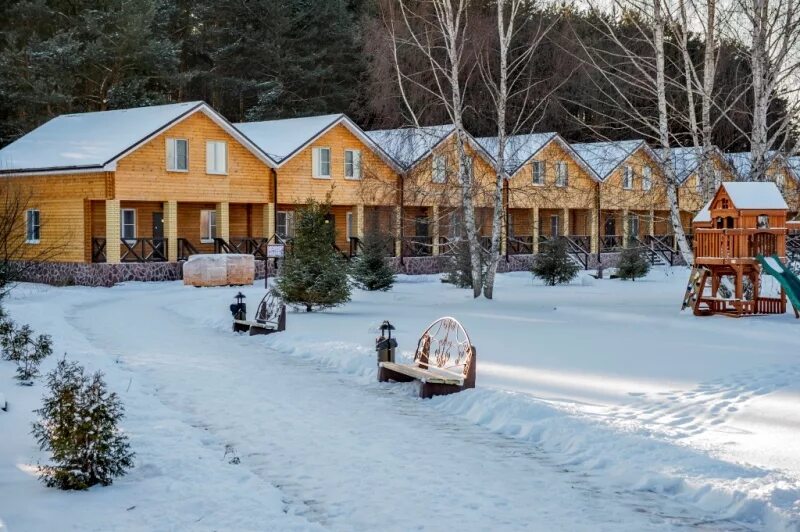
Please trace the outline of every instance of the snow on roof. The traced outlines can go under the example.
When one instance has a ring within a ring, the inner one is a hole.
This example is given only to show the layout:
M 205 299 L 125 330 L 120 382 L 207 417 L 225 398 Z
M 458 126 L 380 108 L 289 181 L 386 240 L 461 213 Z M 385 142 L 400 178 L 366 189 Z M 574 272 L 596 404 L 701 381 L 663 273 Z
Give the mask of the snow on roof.
M 539 151 L 549 142 L 556 137 L 556 133 L 552 132 L 546 133 L 537 133 L 508 136 L 505 148 L 505 170 L 509 175 L 513 175 L 520 167 Z M 494 159 L 498 152 L 498 137 L 481 137 L 476 139 L 477 143 Z
M 787 165 L 791 171 L 792 176 L 797 180 L 800 180 L 800 156 L 794 156 L 786 158 Z
M 676 147 L 671 149 L 671 156 L 672 164 L 678 183 L 682 184 L 691 176 L 700 165 L 703 160 L 703 148 L 699 147 Z M 658 149 L 654 152 L 663 160 L 665 156 L 665 150 Z
M 728 153 L 724 155 L 733 168 L 740 179 L 749 179 L 752 166 L 751 152 L 740 152 L 736 153 Z M 767 165 L 769 165 L 777 158 L 782 157 L 778 151 L 773 150 L 766 152 L 765 157 L 767 161 Z
M 339 120 L 346 117 L 342 113 L 316 116 L 241 123 L 237 123 L 233 125 L 278 163 L 292 154 L 313 138 Z
M 187 113 L 203 105 L 203 101 L 181 103 L 137 108 L 63 115 L 54 118 L 0 150 L 0 172 L 65 170 L 98 167 L 102 167 L 155 132 Z
M 635 151 L 640 147 L 645 144 L 643 140 L 629 140 L 625 141 L 613 141 L 571 144 L 572 149 L 578 154 L 595 173 L 600 180 L 604 180 Z
M 450 124 L 431 126 L 417 128 L 403 128 L 367 131 L 366 135 L 385 152 L 404 168 L 408 169 L 425 156 L 443 139 L 454 131 L 454 126 Z
M 788 209 L 788 206 L 780 191 L 774 182 L 725 182 L 720 186 L 724 187 L 734 205 L 738 209 Z
M 698 223 L 707 222 L 711 222 L 710 207 L 711 203 L 713 199 L 707 202 L 704 206 L 696 215 L 693 219 L 693 222 Z

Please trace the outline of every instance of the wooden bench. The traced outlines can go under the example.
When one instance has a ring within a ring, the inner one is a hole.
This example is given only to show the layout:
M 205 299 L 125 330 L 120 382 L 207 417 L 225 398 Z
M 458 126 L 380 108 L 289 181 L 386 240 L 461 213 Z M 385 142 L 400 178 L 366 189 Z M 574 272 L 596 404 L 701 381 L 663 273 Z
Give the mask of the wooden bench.
M 286 311 L 285 304 L 270 291 L 262 299 L 258 306 L 254 320 L 238 319 L 233 319 L 233 332 L 248 332 L 250 336 L 256 335 L 269 334 L 276 332 L 284 331 L 286 327 Z
M 413 364 L 400 364 L 393 361 L 379 363 L 378 380 L 382 382 L 394 381 L 399 382 L 420 381 L 419 394 L 421 398 L 429 398 L 438 395 L 446 395 L 475 387 L 476 375 L 476 351 L 466 332 L 458 321 L 448 316 L 437 320 L 427 328 L 418 341 Z

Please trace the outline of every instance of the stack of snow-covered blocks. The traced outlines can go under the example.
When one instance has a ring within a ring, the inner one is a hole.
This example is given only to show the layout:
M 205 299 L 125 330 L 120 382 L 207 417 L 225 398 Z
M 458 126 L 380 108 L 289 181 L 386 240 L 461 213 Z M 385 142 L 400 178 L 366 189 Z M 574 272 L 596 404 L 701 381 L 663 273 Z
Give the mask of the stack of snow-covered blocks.
M 249 254 L 197 254 L 189 257 L 183 268 L 183 276 L 184 284 L 198 287 L 208 286 L 249 285 L 253 283 L 255 275 L 255 263 L 254 256 Z

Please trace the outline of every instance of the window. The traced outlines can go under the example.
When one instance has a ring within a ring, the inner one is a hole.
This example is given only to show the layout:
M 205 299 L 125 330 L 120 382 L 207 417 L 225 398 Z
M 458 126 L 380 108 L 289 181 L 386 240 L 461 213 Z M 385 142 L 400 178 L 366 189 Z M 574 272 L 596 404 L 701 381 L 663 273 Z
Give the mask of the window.
M 355 234 L 355 228 L 353 224 L 353 220 L 354 220 L 352 212 L 346 212 L 346 239 L 349 241 Z
M 645 191 L 649 191 L 652 186 L 652 168 L 649 166 L 644 166 L 642 169 L 642 189 Z
M 723 210 L 727 210 L 729 207 L 729 203 L 728 199 L 723 198 L 721 201 L 721 207 Z
M 188 140 L 184 139 L 167 138 L 167 171 L 188 171 Z
M 200 228 L 201 242 L 206 243 L 212 243 L 217 236 L 216 219 L 216 210 L 201 210 L 200 217 Z
M 469 156 L 465 158 L 464 165 L 465 176 L 466 175 L 471 182 L 474 176 L 473 171 L 473 158 Z
M 775 176 L 775 182 L 778 188 L 783 192 L 785 187 L 785 178 L 784 174 L 780 173 Z
M 312 175 L 316 178 L 331 178 L 331 148 L 314 148 L 312 151 Z
M 344 174 L 346 178 L 353 179 L 361 179 L 361 150 L 344 150 L 345 159 Z
M 120 214 L 120 220 L 121 230 L 120 235 L 123 240 L 136 240 L 136 209 L 121 209 Z
M 714 185 L 715 191 L 721 185 L 722 181 L 722 174 L 721 170 L 718 168 L 714 170 Z
M 285 240 L 293 238 L 294 234 L 294 213 L 289 211 L 279 211 L 277 214 L 276 232 L 278 237 Z
M 762 215 L 764 214 L 757 216 L 757 228 L 760 229 L 768 229 L 769 227 L 769 216 L 767 215 Z
M 446 178 L 447 170 L 446 159 L 443 155 L 434 155 L 432 162 L 432 182 L 437 183 L 446 183 Z
M 558 162 L 556 166 L 556 186 L 563 187 L 567 186 L 568 182 L 568 167 L 566 162 Z
M 39 210 L 33 209 L 26 210 L 26 243 L 39 243 L 40 239 L 40 214 Z
M 558 238 L 560 231 L 559 232 L 560 221 L 558 215 L 550 215 L 550 234 L 551 238 Z
M 536 185 L 543 185 L 545 182 L 545 165 L 544 161 L 539 160 L 535 160 L 531 162 L 532 168 L 532 183 Z
M 628 190 L 633 188 L 633 168 L 630 166 L 625 166 L 623 170 L 623 180 L 622 184 L 623 188 Z
M 448 228 L 448 235 L 450 239 L 456 239 L 460 237 L 463 231 L 460 212 L 456 211 L 452 211 L 449 213 Z
M 206 172 L 209 174 L 227 174 L 227 143 L 223 141 L 207 141 L 206 146 Z

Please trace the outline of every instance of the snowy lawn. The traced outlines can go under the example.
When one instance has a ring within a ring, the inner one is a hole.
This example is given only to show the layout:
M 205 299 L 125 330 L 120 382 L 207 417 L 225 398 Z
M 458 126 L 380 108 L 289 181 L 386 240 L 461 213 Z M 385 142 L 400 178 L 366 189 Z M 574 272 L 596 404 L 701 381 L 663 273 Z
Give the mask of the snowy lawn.
M 319 314 L 288 313 L 288 331 L 264 338 L 231 334 L 228 308 L 237 288 L 195 289 L 176 283 L 131 283 L 110 289 L 21 285 L 5 303 L 13 318 L 54 336 L 56 350 L 106 373 L 111 390 L 118 391 L 129 413 L 123 425 L 137 454 L 137 468 L 112 486 L 83 493 L 61 493 L 42 487 L 35 478 L 35 463 L 45 460 L 28 432 L 44 389 L 16 386 L 11 363 L 0 363 L 0 391 L 9 402 L 9 412 L 0 412 L 0 530 L 276 530 L 474 529 L 667 530 L 682 527 L 717 529 L 796 529 L 800 520 L 800 323 L 790 315 L 740 319 L 695 317 L 678 311 L 688 275 L 687 268 L 655 269 L 647 279 L 633 282 L 584 278 L 567 287 L 542 287 L 526 273 L 499 275 L 495 301 L 473 300 L 468 292 L 440 283 L 437 277 L 401 277 L 392 292 L 355 294 L 352 304 Z M 422 330 L 442 314 L 462 321 L 478 351 L 478 389 L 424 402 L 414 397 L 414 384 L 377 384 L 373 344 L 377 325 L 386 318 L 396 325 L 401 351 L 409 357 Z M 263 292 L 262 281 L 244 290 L 251 315 Z M 232 446 L 242 463 L 232 465 L 225 446 Z

